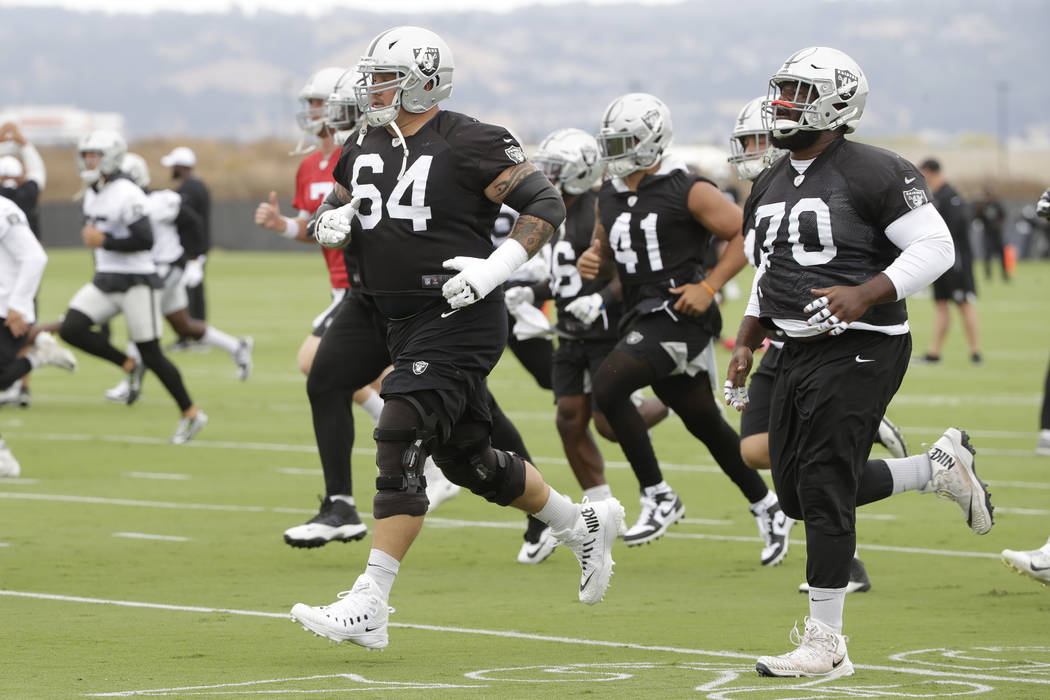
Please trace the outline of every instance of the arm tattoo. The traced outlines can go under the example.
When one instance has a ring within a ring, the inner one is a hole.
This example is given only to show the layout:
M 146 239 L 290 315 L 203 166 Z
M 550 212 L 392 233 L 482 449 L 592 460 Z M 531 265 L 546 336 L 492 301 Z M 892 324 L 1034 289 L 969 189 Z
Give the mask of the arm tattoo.
M 486 194 L 491 201 L 498 202 L 502 202 L 508 193 L 518 186 L 523 179 L 530 174 L 537 171 L 534 165 L 527 161 L 521 163 L 506 170 L 494 181 L 488 186 Z
M 519 216 L 508 238 L 518 241 L 532 258 L 553 235 L 554 229 L 551 224 L 534 216 L 524 214 Z
M 347 189 L 337 182 L 336 182 L 332 191 L 332 198 L 340 205 L 348 204 L 352 199 L 351 193 Z

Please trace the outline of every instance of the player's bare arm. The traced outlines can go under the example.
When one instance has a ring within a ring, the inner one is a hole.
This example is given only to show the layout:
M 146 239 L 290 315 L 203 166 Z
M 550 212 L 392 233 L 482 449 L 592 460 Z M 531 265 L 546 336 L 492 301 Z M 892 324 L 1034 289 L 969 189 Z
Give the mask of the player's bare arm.
M 735 346 L 729 364 L 727 374 L 727 387 L 741 388 L 746 386 L 746 382 L 753 365 L 753 350 L 761 345 L 766 335 L 766 331 L 757 317 L 744 315 L 739 328 Z
M 526 161 L 505 169 L 485 190 L 486 197 L 493 202 L 505 203 L 519 212 L 519 216 L 509 236 L 511 240 L 517 241 L 525 250 L 530 258 L 535 255 L 552 236 L 556 228 L 565 218 L 565 208 L 560 195 L 545 176 L 530 162 Z

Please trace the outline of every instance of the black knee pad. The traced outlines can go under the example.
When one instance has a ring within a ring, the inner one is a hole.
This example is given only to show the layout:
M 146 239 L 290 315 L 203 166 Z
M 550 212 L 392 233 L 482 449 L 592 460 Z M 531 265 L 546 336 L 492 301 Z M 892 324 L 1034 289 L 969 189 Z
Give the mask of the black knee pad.
M 444 473 L 449 480 L 500 506 L 508 506 L 525 492 L 525 461 L 516 454 L 492 448 L 487 439 L 462 449 L 451 446 L 437 448 L 433 455 L 435 463 Z
M 429 503 L 425 493 L 426 481 L 423 475 L 424 462 L 436 437 L 436 429 L 440 417 L 423 403 L 410 395 L 400 395 L 387 398 L 380 421 L 373 434 L 377 444 L 376 461 L 379 472 L 376 482 L 377 493 L 373 505 L 374 517 L 383 518 L 398 515 L 422 516 L 426 513 Z

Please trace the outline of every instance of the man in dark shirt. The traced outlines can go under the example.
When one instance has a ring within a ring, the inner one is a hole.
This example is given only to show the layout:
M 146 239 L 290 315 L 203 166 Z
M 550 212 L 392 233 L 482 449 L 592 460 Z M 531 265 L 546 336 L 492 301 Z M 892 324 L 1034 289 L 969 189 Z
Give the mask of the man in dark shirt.
M 933 204 L 948 226 L 955 248 L 955 263 L 933 283 L 933 293 L 936 306 L 933 336 L 928 351 L 923 359 L 929 363 L 939 362 L 943 344 L 950 325 L 949 302 L 953 302 L 958 306 L 969 346 L 971 359 L 974 364 L 980 364 L 981 360 L 976 302 L 975 283 L 972 270 L 973 258 L 969 237 L 971 218 L 968 206 L 952 185 L 946 181 L 938 161 L 934 159 L 927 159 L 919 167 L 933 196 Z
M 204 283 L 204 269 L 207 253 L 211 245 L 210 226 L 210 213 L 211 201 L 208 187 L 193 173 L 197 158 L 191 148 L 179 145 L 167 155 L 161 158 L 161 165 L 172 168 L 172 179 L 179 183 L 176 191 L 182 198 L 183 203 L 198 214 L 203 223 L 200 231 L 199 244 L 196 248 L 186 250 L 187 261 L 183 277 L 189 301 L 188 312 L 191 317 L 202 321 L 206 320 L 206 309 Z M 192 343 L 192 339 L 180 337 L 175 347 L 183 350 Z

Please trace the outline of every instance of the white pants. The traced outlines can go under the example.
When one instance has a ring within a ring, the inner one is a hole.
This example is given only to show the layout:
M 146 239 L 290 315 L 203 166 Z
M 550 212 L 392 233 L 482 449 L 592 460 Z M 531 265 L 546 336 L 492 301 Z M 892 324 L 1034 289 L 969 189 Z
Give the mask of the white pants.
M 91 282 L 79 289 L 70 302 L 69 307 L 86 315 L 96 324 L 105 323 L 120 313 L 124 314 L 128 328 L 129 339 L 136 343 L 158 340 L 161 334 L 160 294 L 146 284 L 136 285 L 123 292 L 103 292 Z
M 166 317 L 173 313 L 188 307 L 188 297 L 185 284 L 182 279 L 184 270 L 180 267 L 171 266 L 165 271 L 166 266 L 158 264 L 158 272 L 163 280 L 163 286 L 160 297 L 160 307 L 162 314 Z

